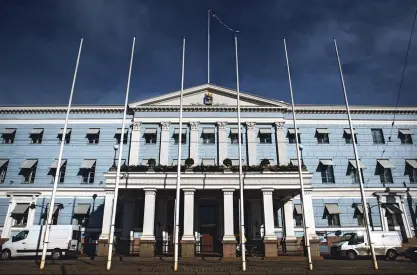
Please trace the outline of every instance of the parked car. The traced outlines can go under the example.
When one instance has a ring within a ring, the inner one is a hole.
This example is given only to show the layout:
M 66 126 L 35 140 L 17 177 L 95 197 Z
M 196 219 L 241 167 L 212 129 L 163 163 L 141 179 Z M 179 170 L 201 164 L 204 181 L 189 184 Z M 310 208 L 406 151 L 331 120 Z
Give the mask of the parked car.
M 41 225 L 33 226 L 25 228 L 2 245 L 1 258 L 4 260 L 14 257 L 29 256 L 40 256 L 42 253 L 44 236 L 46 227 Z M 75 225 L 52 225 L 49 237 L 49 242 L 47 256 L 51 256 L 55 261 L 63 255 L 67 255 L 72 253 L 76 253 L 79 246 L 79 226 Z
M 415 262 L 417 262 L 417 247 L 411 247 L 407 248 L 404 252 L 404 256 L 409 259 Z
M 331 256 L 344 257 L 348 257 L 346 258 L 352 260 L 359 256 L 367 256 L 371 255 L 369 242 L 366 232 L 356 232 L 354 233 L 347 233 L 343 235 L 339 241 L 332 244 L 331 251 Z M 398 232 L 392 231 L 371 231 L 371 237 L 376 256 L 384 256 L 391 260 L 395 260 L 402 248 L 402 240 Z

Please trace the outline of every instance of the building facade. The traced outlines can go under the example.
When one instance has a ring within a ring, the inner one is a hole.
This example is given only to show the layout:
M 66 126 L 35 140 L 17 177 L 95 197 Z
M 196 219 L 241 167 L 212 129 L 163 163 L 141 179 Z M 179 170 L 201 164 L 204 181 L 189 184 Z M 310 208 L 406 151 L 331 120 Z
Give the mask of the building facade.
M 364 210 L 360 204 L 359 175 L 363 176 L 372 230 L 398 230 L 406 243 L 416 239 L 417 183 L 417 107 L 351 106 L 354 134 L 349 129 L 345 106 L 296 105 L 298 125 L 302 149 L 305 213 L 301 209 L 298 166 L 291 106 L 284 102 L 241 93 L 242 162 L 244 170 L 244 214 L 245 234 L 248 243 L 263 243 L 265 256 L 275 256 L 282 252 L 280 240 L 284 237 L 288 253 L 300 251 L 300 240 L 303 235 L 303 214 L 315 256 L 320 252 L 337 233 L 364 230 Z M 180 219 L 181 256 L 186 257 L 207 253 L 219 254 L 225 257 L 234 257 L 239 233 L 239 176 L 236 169 L 239 162 L 236 91 L 208 84 L 184 90 L 184 104 L 183 127 L 179 129 L 179 91 L 129 104 L 122 170 L 116 218 L 117 249 L 123 253 L 140 253 L 142 257 L 172 253 L 176 177 L 176 165 L 180 160 L 183 165 L 187 158 L 193 159 L 193 165 L 182 168 L 181 182 Z M 49 207 L 54 211 L 53 224 L 79 224 L 86 242 L 98 243 L 98 254 L 105 254 L 109 235 L 110 221 L 116 174 L 115 163 L 116 151 L 114 145 L 120 142 L 123 106 L 76 106 L 72 108 L 67 132 L 63 133 L 66 107 L 0 107 L 0 129 L 3 133 L 0 148 L 0 230 L 3 241 L 15 235 L 26 226 L 44 223 Z M 54 174 L 60 173 L 56 204 L 53 208 L 49 206 Z M 65 143 L 62 166 L 58 169 L 56 161 L 59 149 L 59 138 L 65 134 Z M 361 167 L 357 168 L 352 147 L 352 138 L 356 138 Z M 178 136 L 182 134 L 182 158 L 178 161 Z M 224 159 L 231 160 L 231 166 L 224 166 Z

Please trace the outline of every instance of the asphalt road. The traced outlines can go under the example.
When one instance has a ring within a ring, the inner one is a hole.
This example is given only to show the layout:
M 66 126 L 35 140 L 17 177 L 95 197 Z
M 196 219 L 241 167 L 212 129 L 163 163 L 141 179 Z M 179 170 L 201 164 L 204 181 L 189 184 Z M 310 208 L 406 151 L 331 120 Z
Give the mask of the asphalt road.
M 180 261 L 180 272 L 176 274 L 417 274 L 417 263 L 406 260 L 389 261 L 381 260 L 378 261 L 380 268 L 378 272 L 373 269 L 372 264 L 370 260 L 356 260 L 352 261 L 344 260 L 329 260 L 314 261 L 314 271 L 310 272 L 307 269 L 307 263 L 298 261 L 278 261 L 248 260 L 247 265 L 247 271 L 242 273 L 240 262 L 228 262 L 204 260 L 186 261 Z M 111 270 L 107 271 L 105 267 L 106 262 L 104 258 L 97 258 L 93 260 L 85 258 L 73 259 L 58 261 L 49 260 L 44 270 L 39 271 L 39 261 L 31 259 L 19 259 L 4 261 L 0 261 L 0 274 L 166 274 L 173 273 L 173 264 L 172 260 L 153 260 L 149 261 L 139 260 L 133 257 L 121 259 L 114 257 Z

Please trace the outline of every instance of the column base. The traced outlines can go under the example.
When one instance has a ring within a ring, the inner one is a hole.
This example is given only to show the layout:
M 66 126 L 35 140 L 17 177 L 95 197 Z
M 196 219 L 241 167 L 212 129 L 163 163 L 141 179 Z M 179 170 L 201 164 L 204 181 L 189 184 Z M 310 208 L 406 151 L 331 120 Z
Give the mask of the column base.
M 108 240 L 106 239 L 99 239 L 98 242 L 97 256 L 102 257 L 106 256 L 108 255 L 108 251 L 109 247 Z M 87 254 L 85 251 L 84 254 Z
M 265 258 L 271 258 L 278 257 L 278 241 L 276 240 L 264 240 L 264 246 Z
M 237 241 L 235 240 L 224 240 L 222 241 L 223 247 L 223 258 L 228 259 L 236 258 L 236 247 Z
M 181 257 L 188 258 L 194 258 L 195 256 L 195 245 L 196 241 L 194 240 L 181 240 Z
M 155 240 L 140 240 L 140 257 L 145 258 L 153 258 L 155 254 Z
M 320 240 L 315 238 L 310 240 L 310 246 L 311 256 L 314 257 L 320 257 Z
M 296 237 L 292 238 L 288 238 L 288 236 L 285 240 L 285 246 L 286 253 L 291 254 L 297 254 L 297 252 L 299 256 L 299 245 L 298 241 Z

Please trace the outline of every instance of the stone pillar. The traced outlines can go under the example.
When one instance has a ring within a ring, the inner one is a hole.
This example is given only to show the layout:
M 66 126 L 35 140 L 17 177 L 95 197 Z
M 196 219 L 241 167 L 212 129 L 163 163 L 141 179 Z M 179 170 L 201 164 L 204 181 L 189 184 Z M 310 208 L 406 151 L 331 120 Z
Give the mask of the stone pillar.
M 34 223 L 36 208 L 32 209 L 29 207 L 28 213 L 27 226 L 32 226 Z M 34 204 L 36 205 L 36 199 L 34 196 L 32 201 L 31 201 L 29 205 Z
M 254 122 L 248 122 L 246 123 L 247 129 L 247 143 L 248 165 L 260 165 L 257 162 L 256 147 L 257 149 L 257 135 L 256 126 L 255 128 L 256 123 Z
M 407 238 L 408 239 L 413 237 L 413 233 L 412 235 L 410 224 L 408 219 L 407 214 L 404 203 L 404 196 L 401 196 L 400 198 L 400 202 L 399 204 L 402 211 L 401 217 L 402 217 L 404 228 L 405 226 L 405 231 Z
M 224 200 L 223 207 L 224 215 L 223 213 L 224 223 L 224 232 L 222 244 L 223 244 L 223 258 L 236 258 L 236 242 L 237 244 L 236 238 L 234 234 L 234 217 L 233 213 L 234 209 L 233 204 L 233 195 L 234 189 L 223 189 Z
M 130 144 L 129 161 L 129 165 L 138 165 L 139 163 L 139 153 L 140 135 L 140 131 L 141 123 L 139 122 L 133 122 L 132 127 L 132 131 Z
M 384 203 L 386 202 L 386 198 L 382 197 L 383 196 L 379 196 L 377 197 L 378 203 L 378 207 L 380 215 L 380 219 L 381 223 L 382 231 L 388 231 L 388 223 L 386 218 L 386 214 L 385 211 L 386 211 L 384 207 L 382 207 L 382 203 Z
M 193 258 L 195 255 L 195 243 L 196 243 L 194 235 L 194 197 L 195 189 L 184 189 L 184 224 L 183 228 L 184 232 L 181 242 L 181 256 L 184 257 Z
M 264 239 L 265 253 L 265 257 L 278 257 L 278 251 L 277 238 L 274 231 L 274 222 L 273 199 L 273 189 L 262 189 L 263 194 L 264 220 L 264 226 L 265 234 Z
M 191 127 L 190 136 L 190 150 L 189 148 L 190 154 L 190 159 L 191 157 L 194 161 L 194 165 L 196 165 L 199 163 L 200 163 L 198 159 L 198 154 L 199 134 L 199 122 L 193 121 L 194 122 L 190 122 L 190 129 Z
M 302 214 L 305 215 L 305 220 L 307 229 L 307 233 L 310 241 L 310 245 L 311 255 L 315 257 L 320 257 L 320 253 L 319 240 L 316 233 L 313 207 L 311 191 L 305 191 L 304 194 L 304 202 L 303 200 L 304 205 L 305 213 Z
M 104 209 L 103 214 L 102 227 L 101 234 L 99 237 L 98 246 L 98 250 L 97 255 L 100 256 L 106 256 L 108 253 L 108 247 L 110 230 L 111 222 L 112 208 L 114 197 L 114 191 L 112 190 L 106 190 L 105 193 Z
M 5 219 L 5 220 L 1 236 L 1 239 L 5 239 L 6 240 L 10 238 L 11 227 L 12 227 L 13 222 L 13 218 L 11 217 L 11 213 L 15 207 L 16 205 L 16 201 L 11 197 L 9 201 L 9 205 Z
M 162 165 L 168 165 L 168 153 L 169 149 L 170 131 L 170 122 L 161 122 L 161 127 L 160 146 L 160 153 L 159 164 Z
M 144 213 L 143 226 L 143 234 L 140 241 L 140 257 L 153 257 L 154 255 L 155 237 L 154 232 L 155 210 L 156 189 L 150 189 L 144 189 L 145 193 Z
M 277 158 L 277 164 L 282 165 L 287 165 L 288 161 L 286 153 L 286 146 L 284 128 L 285 121 L 281 121 L 279 122 L 275 122 L 276 133 L 275 138 L 276 136 Z
M 218 162 L 216 162 L 220 165 L 223 165 L 223 161 L 227 158 L 227 132 L 226 130 L 227 122 L 217 122 L 218 130 Z
M 295 252 L 297 249 L 297 240 L 295 234 L 294 225 L 293 210 L 294 212 L 293 201 L 291 198 L 289 201 L 285 203 L 283 207 L 284 209 L 284 231 L 286 250 L 289 252 Z

